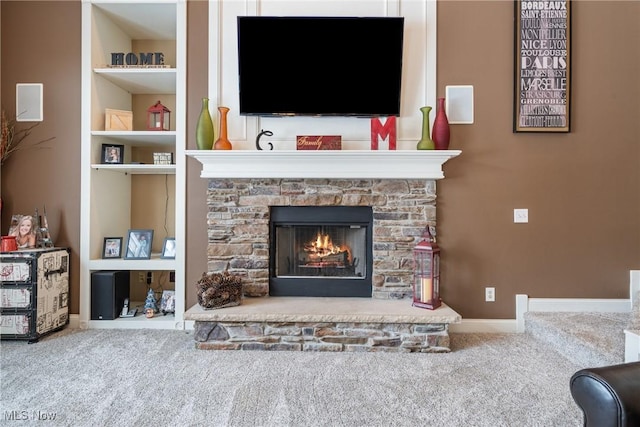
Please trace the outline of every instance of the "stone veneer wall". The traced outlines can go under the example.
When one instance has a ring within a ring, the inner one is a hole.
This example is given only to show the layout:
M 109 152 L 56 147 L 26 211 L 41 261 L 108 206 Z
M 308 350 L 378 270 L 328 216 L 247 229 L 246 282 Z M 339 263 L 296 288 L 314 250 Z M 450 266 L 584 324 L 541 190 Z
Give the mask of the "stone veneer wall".
M 208 186 L 208 272 L 218 272 L 228 269 L 231 273 L 243 276 L 246 296 L 267 296 L 269 292 L 269 206 L 371 206 L 373 210 L 373 288 L 372 297 L 384 299 L 400 299 L 412 296 L 413 248 L 421 238 L 426 225 L 435 226 L 436 180 L 374 179 L 210 179 Z
M 196 321 L 194 333 L 197 348 L 203 350 L 261 350 L 347 352 L 404 352 L 443 353 L 450 352 L 450 341 L 447 324 L 436 323 L 432 324 L 339 322 L 220 322 Z

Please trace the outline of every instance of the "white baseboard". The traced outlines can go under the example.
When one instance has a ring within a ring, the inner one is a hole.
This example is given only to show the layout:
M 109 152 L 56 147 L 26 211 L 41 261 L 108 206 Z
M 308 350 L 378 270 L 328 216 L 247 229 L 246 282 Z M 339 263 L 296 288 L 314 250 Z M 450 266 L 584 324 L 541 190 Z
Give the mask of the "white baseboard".
M 630 299 L 589 299 L 549 298 L 528 298 L 528 306 L 526 311 L 537 312 L 630 312 Z
M 630 273 L 630 292 L 631 306 L 633 307 L 636 301 L 636 299 L 640 297 L 640 270 L 632 270 Z
M 618 312 L 622 313 L 631 311 L 634 302 L 640 292 L 640 270 L 630 270 L 630 299 L 622 299 L 550 298 L 530 298 L 524 294 L 516 294 L 516 319 L 462 319 L 462 323 L 450 325 L 449 331 L 453 333 L 525 333 L 524 320 L 524 313 L 528 311 L 539 312 Z
M 634 362 L 640 361 L 640 331 L 625 330 L 625 363 Z
M 449 332 L 454 333 L 513 333 L 517 332 L 516 327 L 516 320 L 512 319 L 465 319 L 463 318 L 461 323 L 449 325 Z
M 516 319 L 462 319 L 462 323 L 450 324 L 449 329 L 450 333 L 524 333 L 524 313 L 528 311 L 567 312 L 580 312 L 584 311 L 599 312 L 630 312 L 634 302 L 640 291 L 640 270 L 630 270 L 630 299 L 584 299 L 530 298 L 524 294 L 516 294 Z M 78 314 L 71 314 L 69 328 L 79 328 L 80 323 Z M 185 321 L 185 330 L 193 330 L 194 326 L 192 321 Z
M 80 327 L 80 321 L 79 314 L 70 314 L 69 317 L 69 325 L 66 327 L 73 329 L 79 329 Z

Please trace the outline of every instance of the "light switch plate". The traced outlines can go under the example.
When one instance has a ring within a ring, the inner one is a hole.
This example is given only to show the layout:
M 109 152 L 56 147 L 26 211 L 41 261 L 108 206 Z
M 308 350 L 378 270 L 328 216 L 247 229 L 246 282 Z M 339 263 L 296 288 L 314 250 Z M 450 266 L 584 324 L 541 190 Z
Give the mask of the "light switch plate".
M 528 223 L 528 209 L 514 209 L 514 223 Z

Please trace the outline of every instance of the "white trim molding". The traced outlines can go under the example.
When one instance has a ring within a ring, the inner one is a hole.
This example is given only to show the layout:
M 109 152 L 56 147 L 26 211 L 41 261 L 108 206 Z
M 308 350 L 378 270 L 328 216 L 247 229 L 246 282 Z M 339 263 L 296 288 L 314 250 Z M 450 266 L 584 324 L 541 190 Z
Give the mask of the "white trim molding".
M 640 270 L 630 270 L 630 299 L 624 299 L 540 298 L 530 298 L 525 294 L 517 294 L 515 298 L 516 312 L 516 319 L 467 319 L 463 318 L 461 323 L 450 325 L 450 332 L 455 333 L 525 333 L 525 327 L 524 315 L 527 311 L 538 312 L 615 312 L 622 313 L 631 312 L 635 300 L 640 297 Z M 626 347 L 625 360 L 630 361 L 640 360 L 640 330 L 633 331 L 624 331 L 626 335 Z
M 512 319 L 465 319 L 463 318 L 460 324 L 449 324 L 449 332 L 454 333 L 513 333 L 517 332 L 516 327 L 516 320 Z
M 244 150 L 187 150 L 185 154 L 200 161 L 202 165 L 201 178 L 326 178 L 365 179 L 369 178 L 386 179 L 444 179 L 443 164 L 448 160 L 461 154 L 461 150 L 408 150 L 386 151 L 358 150 L 286 150 L 266 151 Z
M 640 329 L 624 329 L 625 337 L 625 363 L 640 361 Z M 635 270 L 630 272 L 630 280 L 631 296 L 630 300 L 631 310 L 635 308 L 638 303 L 637 300 L 640 296 L 640 270 Z M 636 313 L 636 315 L 640 315 L 640 313 Z
M 640 330 L 624 330 L 625 336 L 625 363 L 634 362 L 640 361 Z
M 630 296 L 629 300 L 621 299 L 546 299 L 542 298 L 530 299 L 526 294 L 517 294 L 515 299 L 516 307 L 516 319 L 464 319 L 459 323 L 449 324 L 449 332 L 454 333 L 525 333 L 524 316 L 525 311 L 567 311 L 629 312 L 640 291 L 640 270 L 635 270 L 630 273 Z M 625 362 L 640 360 L 640 331 L 625 331 L 626 338 L 625 351 Z M 79 316 L 71 313 L 69 328 L 76 329 L 80 327 Z M 193 321 L 184 321 L 184 330 L 193 330 Z
M 241 116 L 238 99 L 237 16 L 373 16 L 404 17 L 405 25 L 403 58 L 407 61 L 403 68 L 401 106 L 401 114 L 396 122 L 397 128 L 397 149 L 412 149 L 420 138 L 423 116 L 420 110 L 421 106 L 437 106 L 437 0 L 382 0 L 352 1 L 338 2 L 315 0 L 303 1 L 261 0 L 209 0 L 208 50 L 208 96 L 214 121 L 218 115 L 215 107 L 223 105 L 231 109 L 228 114 L 228 136 L 235 149 L 248 150 L 254 148 L 257 135 L 263 130 L 270 130 L 273 134 L 268 140 L 276 147 L 284 149 L 295 149 L 296 135 L 327 135 L 327 129 L 331 130 L 331 135 L 341 135 L 344 149 L 364 149 L 370 147 L 370 120 L 365 118 L 347 117 L 275 117 Z M 432 124 L 435 119 L 435 110 L 428 119 Z

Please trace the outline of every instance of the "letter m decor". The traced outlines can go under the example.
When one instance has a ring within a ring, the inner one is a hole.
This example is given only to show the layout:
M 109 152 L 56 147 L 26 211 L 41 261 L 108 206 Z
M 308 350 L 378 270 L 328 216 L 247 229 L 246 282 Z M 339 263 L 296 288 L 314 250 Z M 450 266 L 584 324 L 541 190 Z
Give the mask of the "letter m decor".
M 387 117 L 385 124 L 383 126 L 378 118 L 371 118 L 371 150 L 378 150 L 378 146 L 379 138 L 384 139 L 388 138 L 388 144 L 389 150 L 396 150 L 396 116 Z

